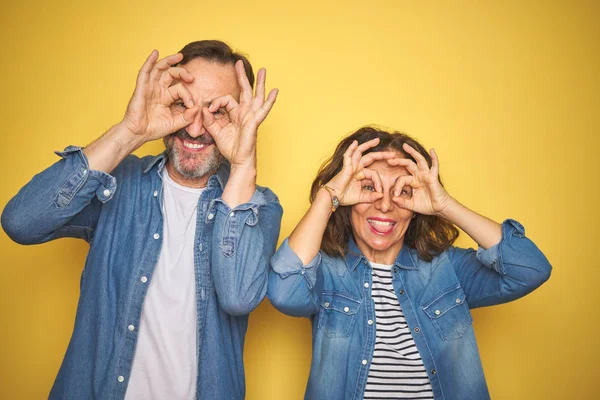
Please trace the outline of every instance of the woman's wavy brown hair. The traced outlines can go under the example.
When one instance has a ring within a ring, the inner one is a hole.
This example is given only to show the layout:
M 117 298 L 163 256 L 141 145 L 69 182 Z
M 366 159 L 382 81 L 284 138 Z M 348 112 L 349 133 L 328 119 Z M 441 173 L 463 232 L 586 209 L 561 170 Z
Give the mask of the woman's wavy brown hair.
M 320 168 L 311 188 L 310 200 L 311 204 L 314 200 L 319 189 L 341 171 L 343 164 L 343 154 L 351 143 L 355 140 L 360 144 L 376 138 L 381 139 L 377 146 L 367 150 L 364 154 L 376 151 L 394 151 L 413 161 L 415 159 L 403 150 L 402 146 L 405 142 L 423 155 L 431 168 L 432 162 L 430 155 L 422 145 L 410 136 L 399 132 L 390 133 L 373 126 L 365 126 L 345 138 L 339 143 L 332 157 L 326 160 Z M 453 244 L 459 234 L 458 229 L 446 219 L 432 215 L 416 214 L 410 223 L 404 238 L 404 244 L 417 250 L 420 258 L 426 261 L 430 261 Z M 353 234 L 351 222 L 351 206 L 340 206 L 338 210 L 330 217 L 324 233 L 321 248 L 327 255 L 344 257 L 347 251 L 349 239 Z

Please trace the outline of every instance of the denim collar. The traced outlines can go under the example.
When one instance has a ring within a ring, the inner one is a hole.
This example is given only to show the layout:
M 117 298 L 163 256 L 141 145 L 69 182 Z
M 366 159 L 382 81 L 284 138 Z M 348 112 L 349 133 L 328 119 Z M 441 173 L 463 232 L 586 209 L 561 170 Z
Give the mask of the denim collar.
M 404 244 L 395 261 L 394 265 L 407 270 L 414 270 L 419 268 L 418 255 L 416 250 L 412 249 L 405 245 Z M 367 266 L 369 262 L 366 258 L 360 251 L 357 246 L 354 239 L 351 237 L 348 244 L 348 249 L 346 253 L 346 259 L 347 265 L 350 271 L 354 271 L 360 263 L 363 260 Z
M 217 183 L 221 189 L 224 189 L 228 179 L 230 171 L 230 166 L 227 161 L 223 161 L 219 167 L 216 173 L 209 178 L 207 185 L 207 187 L 212 187 Z M 158 155 L 150 158 L 146 167 L 144 168 L 143 173 L 146 174 L 156 166 L 158 174 L 162 171 L 166 164 L 168 158 L 166 151 Z

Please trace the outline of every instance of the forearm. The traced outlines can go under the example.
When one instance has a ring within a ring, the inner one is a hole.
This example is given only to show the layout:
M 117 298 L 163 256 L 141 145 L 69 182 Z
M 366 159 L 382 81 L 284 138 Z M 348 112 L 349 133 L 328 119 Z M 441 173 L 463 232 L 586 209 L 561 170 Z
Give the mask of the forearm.
M 83 151 L 88 161 L 89 168 L 92 170 L 110 173 L 131 153 L 142 145 L 144 142 L 141 136 L 133 134 L 123 123 L 119 123 L 110 128 L 109 130 L 89 145 L 85 147 Z
M 308 264 L 318 253 L 320 249 L 324 232 L 332 212 L 331 210 L 332 206 L 330 194 L 324 189 L 320 189 L 317 193 L 316 197 L 311 206 L 296 227 L 288 239 L 289 245 L 294 252 L 302 261 L 304 265 Z
M 480 246 L 487 249 L 499 243 L 502 237 L 502 232 L 501 225 L 496 222 L 473 211 L 460 203 L 453 198 L 448 205 L 439 215 L 453 223 L 466 233 Z
M 222 203 L 217 203 L 217 207 L 212 240 L 212 271 L 214 284 L 220 304 L 224 311 L 232 315 L 240 315 L 247 314 L 259 305 L 266 294 L 267 288 L 269 261 L 275 250 L 279 233 L 282 210 L 280 204 L 272 201 L 264 204 L 265 194 L 258 191 L 253 200 L 263 200 L 260 206 L 256 203 L 252 203 L 233 209 Z M 271 192 L 267 197 L 275 197 Z
M 99 213 L 100 204 L 111 199 L 116 188 L 116 179 L 106 173 L 89 170 L 85 157 L 78 147 L 71 146 L 58 154 L 64 158 L 38 174 L 7 204 L 2 215 L 2 224 L 5 231 L 14 241 L 24 244 L 34 244 L 65 236 L 84 238 L 89 241 Z M 96 197 L 100 202 L 92 203 Z
M 255 166 L 245 167 L 240 167 L 232 166 L 228 180 L 221 197 L 226 204 L 232 209 L 241 204 L 249 202 L 253 195 L 256 189 L 256 170 Z

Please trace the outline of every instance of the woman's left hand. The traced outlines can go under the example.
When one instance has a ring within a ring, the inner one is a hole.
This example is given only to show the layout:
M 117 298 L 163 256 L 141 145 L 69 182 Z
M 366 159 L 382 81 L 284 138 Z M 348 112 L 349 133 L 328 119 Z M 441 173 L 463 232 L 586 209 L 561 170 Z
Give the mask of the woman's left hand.
M 410 174 L 399 178 L 393 188 L 393 200 L 398 206 L 420 214 L 431 215 L 435 214 L 441 215 L 443 211 L 450 203 L 452 198 L 446 191 L 439 181 L 439 165 L 437 156 L 433 148 L 429 151 L 432 159 L 432 165 L 430 169 L 426 159 L 417 151 L 406 143 L 403 146 L 404 150 L 412 156 L 416 161 L 416 163 L 409 159 L 405 158 L 396 158 L 388 160 L 388 164 L 394 166 L 401 166 L 406 168 Z M 406 193 L 404 190 L 408 185 L 411 189 L 412 193 Z

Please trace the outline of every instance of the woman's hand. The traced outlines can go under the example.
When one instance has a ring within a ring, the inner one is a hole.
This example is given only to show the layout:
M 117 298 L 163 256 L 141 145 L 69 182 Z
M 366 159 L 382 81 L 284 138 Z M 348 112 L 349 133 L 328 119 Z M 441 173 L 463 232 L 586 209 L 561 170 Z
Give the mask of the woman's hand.
M 375 202 L 383 196 L 382 191 L 382 183 L 379 175 L 376 171 L 366 168 L 376 160 L 386 160 L 391 161 L 395 156 L 395 152 L 373 152 L 363 156 L 362 153 L 367 150 L 374 147 L 379 143 L 379 139 L 376 138 L 359 145 L 357 141 L 352 142 L 343 155 L 343 166 L 341 171 L 325 185 L 333 191 L 340 201 L 340 205 L 353 205 L 359 203 L 366 203 Z M 363 180 L 369 180 L 373 182 L 374 190 L 363 190 Z
M 432 159 L 432 165 L 430 169 L 425 158 L 417 151 L 406 143 L 403 146 L 404 150 L 412 156 L 416 161 L 416 163 L 409 159 L 405 158 L 396 158 L 388 160 L 388 164 L 394 166 L 401 166 L 406 168 L 410 174 L 399 178 L 393 188 L 393 201 L 399 206 L 420 214 L 433 215 L 441 215 L 446 207 L 451 203 L 452 198 L 446 191 L 439 181 L 439 164 L 437 156 L 433 148 L 429 151 Z M 408 185 L 411 189 L 412 193 L 403 192 Z

